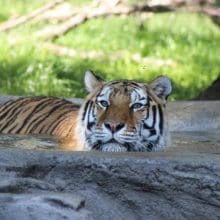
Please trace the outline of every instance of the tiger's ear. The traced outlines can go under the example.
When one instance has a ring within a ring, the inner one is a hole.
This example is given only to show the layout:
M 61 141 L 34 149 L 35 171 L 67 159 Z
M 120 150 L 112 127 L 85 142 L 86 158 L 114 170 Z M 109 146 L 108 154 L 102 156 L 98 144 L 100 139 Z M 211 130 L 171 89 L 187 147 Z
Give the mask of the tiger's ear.
M 94 71 L 88 70 L 85 72 L 85 76 L 84 80 L 85 86 L 88 92 L 92 92 L 94 89 L 100 86 L 104 83 L 104 79 L 103 81 L 102 78 L 94 74 L 96 73 L 92 72 Z
M 171 82 L 169 78 L 165 76 L 161 76 L 159 77 L 153 81 L 150 85 L 151 87 L 158 96 L 164 100 L 168 100 L 167 99 L 170 94 L 172 90 L 172 87 Z

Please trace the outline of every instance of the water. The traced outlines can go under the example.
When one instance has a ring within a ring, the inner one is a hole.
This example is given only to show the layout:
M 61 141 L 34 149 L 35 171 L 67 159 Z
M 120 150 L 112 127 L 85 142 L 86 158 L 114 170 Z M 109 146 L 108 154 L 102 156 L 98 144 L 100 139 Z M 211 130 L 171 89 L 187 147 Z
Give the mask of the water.
M 59 146 L 55 139 L 49 136 L 28 135 L 24 135 L 0 134 L 0 148 L 13 148 L 30 149 L 49 150 L 58 150 L 59 148 Z
M 173 151 L 180 152 L 178 151 L 185 152 L 211 153 L 220 154 L 220 133 L 216 132 L 178 132 L 174 133 L 171 133 L 171 146 L 164 151 L 173 152 Z M 0 134 L 0 148 L 11 148 L 32 149 L 45 150 L 50 151 L 63 150 L 59 145 L 54 138 L 47 136 L 22 135 L 10 135 Z
M 188 152 L 209 153 L 215 153 L 220 154 L 220 132 L 174 132 L 176 133 L 171 133 L 171 137 L 172 143 L 170 148 L 167 148 L 167 151 L 177 151 Z

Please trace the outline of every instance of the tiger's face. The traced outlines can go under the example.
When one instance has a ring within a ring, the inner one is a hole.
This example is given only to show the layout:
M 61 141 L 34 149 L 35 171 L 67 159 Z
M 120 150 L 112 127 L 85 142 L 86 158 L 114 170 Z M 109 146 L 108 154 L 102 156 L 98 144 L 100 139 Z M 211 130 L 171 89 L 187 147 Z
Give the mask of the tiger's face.
M 165 101 L 171 90 L 170 82 L 167 77 L 160 78 L 150 86 L 146 84 L 132 81 L 124 80 L 105 82 L 91 72 L 86 72 L 85 81 L 86 86 L 90 93 L 81 110 L 82 115 L 81 119 L 81 128 L 83 132 L 83 137 L 87 149 L 94 149 L 102 151 L 150 151 L 162 146 L 164 143 L 164 131 L 165 127 L 164 120 L 164 109 Z M 161 88 L 161 81 L 165 84 Z

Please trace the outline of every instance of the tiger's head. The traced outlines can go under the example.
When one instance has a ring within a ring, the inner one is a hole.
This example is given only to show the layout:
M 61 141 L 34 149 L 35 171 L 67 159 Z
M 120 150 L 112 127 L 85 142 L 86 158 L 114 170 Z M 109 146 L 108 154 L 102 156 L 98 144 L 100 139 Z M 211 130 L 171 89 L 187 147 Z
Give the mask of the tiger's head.
M 77 133 L 79 141 L 84 143 L 84 148 L 88 150 L 93 149 L 103 151 L 148 151 L 157 150 L 166 145 L 167 131 L 165 108 L 166 101 L 172 89 L 170 80 L 165 75 L 158 78 L 150 84 L 143 83 L 127 80 L 118 80 L 107 82 L 98 77 L 91 71 L 87 71 L 85 75 L 85 84 L 89 94 L 81 108 Z

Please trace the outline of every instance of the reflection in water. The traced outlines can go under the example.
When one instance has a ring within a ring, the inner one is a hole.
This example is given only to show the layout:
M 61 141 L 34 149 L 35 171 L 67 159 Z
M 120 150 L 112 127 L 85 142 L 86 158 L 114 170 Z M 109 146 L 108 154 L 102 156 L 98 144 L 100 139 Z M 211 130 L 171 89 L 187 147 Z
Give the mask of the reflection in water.
M 220 153 L 220 133 L 206 132 L 177 132 L 171 134 L 172 139 L 171 143 L 171 147 L 168 148 L 164 151 L 171 152 L 175 151 L 188 152 L 212 153 Z M 50 150 L 63 150 L 56 141 L 55 139 L 50 136 L 28 135 L 10 135 L 0 134 L 0 148 L 18 148 L 27 149 Z

